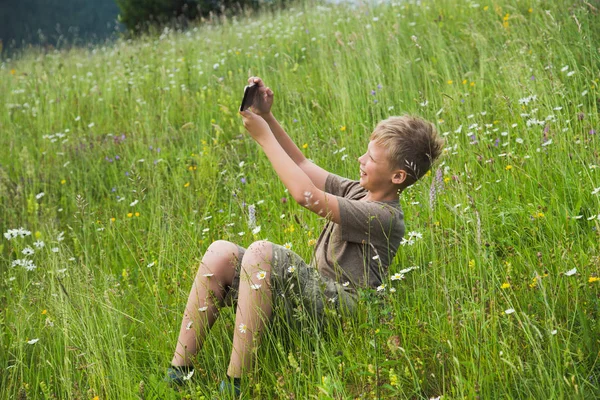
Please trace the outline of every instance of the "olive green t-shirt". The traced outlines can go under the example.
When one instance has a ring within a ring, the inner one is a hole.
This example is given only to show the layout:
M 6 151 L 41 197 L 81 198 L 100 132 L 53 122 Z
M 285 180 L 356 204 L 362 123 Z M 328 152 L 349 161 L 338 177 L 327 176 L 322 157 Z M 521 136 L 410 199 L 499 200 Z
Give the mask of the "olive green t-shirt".
M 368 287 L 374 288 L 382 284 L 382 277 L 387 274 L 388 267 L 397 251 L 405 231 L 402 209 L 397 201 L 390 202 L 362 201 L 368 192 L 357 182 L 330 173 L 325 182 L 325 192 L 337 196 L 340 213 L 340 224 L 328 221 L 317 242 L 313 262 L 322 274 L 343 284 L 348 282 L 347 288 Z

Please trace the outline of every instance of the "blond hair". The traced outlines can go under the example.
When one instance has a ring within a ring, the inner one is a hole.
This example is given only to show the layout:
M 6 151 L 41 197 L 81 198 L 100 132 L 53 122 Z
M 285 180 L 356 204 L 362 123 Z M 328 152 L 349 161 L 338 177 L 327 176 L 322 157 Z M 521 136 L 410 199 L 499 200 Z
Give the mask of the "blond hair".
M 369 139 L 386 149 L 388 160 L 392 169 L 401 169 L 407 172 L 407 178 L 402 185 L 403 189 L 413 184 L 429 170 L 434 162 L 441 154 L 444 144 L 444 140 L 438 137 L 436 128 L 429 122 L 414 116 L 405 115 L 398 117 L 391 117 L 378 123 Z

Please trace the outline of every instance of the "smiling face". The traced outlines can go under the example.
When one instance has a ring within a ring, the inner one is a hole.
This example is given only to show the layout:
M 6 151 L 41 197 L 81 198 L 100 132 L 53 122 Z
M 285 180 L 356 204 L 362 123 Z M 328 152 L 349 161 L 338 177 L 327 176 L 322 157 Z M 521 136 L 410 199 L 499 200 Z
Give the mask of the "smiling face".
M 387 154 L 386 149 L 374 141 L 370 141 L 366 153 L 358 158 L 360 165 L 360 177 L 359 184 L 370 192 L 376 192 L 387 191 L 394 183 L 392 180 L 395 174 L 390 165 Z

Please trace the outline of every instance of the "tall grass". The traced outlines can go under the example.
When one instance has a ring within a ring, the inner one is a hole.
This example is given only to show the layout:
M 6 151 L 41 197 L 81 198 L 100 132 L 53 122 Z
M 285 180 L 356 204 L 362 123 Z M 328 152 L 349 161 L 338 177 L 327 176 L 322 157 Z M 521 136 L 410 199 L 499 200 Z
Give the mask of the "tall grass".
M 356 319 L 334 321 L 320 332 L 302 321 L 292 330 L 276 322 L 265 335 L 253 371 L 244 379 L 243 391 L 250 398 L 596 398 L 600 396 L 599 337 L 600 202 L 598 90 L 600 60 L 597 4 L 578 1 L 524 1 L 480 2 L 445 0 L 348 6 L 298 3 L 288 10 L 210 22 L 185 32 L 166 30 L 158 36 L 118 41 L 111 47 L 43 53 L 33 50 L 0 65 L 0 230 L 7 235 L 21 227 L 31 232 L 0 241 L 0 398 L 84 399 L 175 398 L 211 398 L 225 373 L 231 346 L 234 312 L 226 308 L 196 361 L 196 375 L 179 392 L 162 383 L 162 376 L 171 359 L 187 294 L 202 254 L 212 241 L 223 238 L 246 246 L 258 238 L 293 245 L 292 249 L 308 260 L 323 221 L 292 202 L 259 148 L 245 133 L 236 111 L 247 76 L 260 75 L 275 92 L 274 112 L 308 157 L 331 172 L 357 178 L 357 161 L 375 124 L 386 116 L 413 113 L 433 121 L 448 142 L 438 167 L 400 196 L 409 235 L 390 269 L 390 276 L 408 267 L 419 266 L 377 293 L 365 293 Z M 247 205 L 255 204 L 261 232 L 254 236 L 247 224 Z M 28 271 L 14 260 L 31 260 L 37 268 Z

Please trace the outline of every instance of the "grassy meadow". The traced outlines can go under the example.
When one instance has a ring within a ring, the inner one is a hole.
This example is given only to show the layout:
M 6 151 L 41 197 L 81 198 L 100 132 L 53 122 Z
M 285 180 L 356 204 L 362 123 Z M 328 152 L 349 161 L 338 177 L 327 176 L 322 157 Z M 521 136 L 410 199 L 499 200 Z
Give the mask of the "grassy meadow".
M 324 221 L 293 203 L 257 144 L 246 134 L 237 110 L 248 76 L 261 76 L 276 94 L 273 112 L 308 157 L 331 172 L 358 180 L 358 158 L 378 120 L 394 115 L 415 114 L 433 121 L 447 142 L 443 157 L 430 173 L 400 196 L 408 231 L 382 290 L 363 294 L 356 319 L 333 319 L 324 331 L 316 331 L 301 319 L 292 330 L 277 318 L 263 338 L 253 370 L 243 379 L 244 398 L 263 399 L 591 399 L 600 397 L 600 116 L 599 2 L 519 0 L 488 2 L 444 0 L 346 5 L 296 3 L 285 10 L 210 21 L 183 31 L 168 29 L 144 37 L 91 48 L 43 52 L 32 49 L 0 64 L 0 311 L 0 399 L 212 399 L 228 365 L 234 321 L 233 309 L 226 309 L 195 361 L 196 373 L 180 390 L 161 382 L 173 354 L 184 306 L 201 256 L 212 241 L 223 238 L 246 247 L 258 238 L 289 245 L 308 261 Z M 250 204 L 256 207 L 256 235 L 248 218 Z M 411 266 L 402 279 L 390 278 Z

